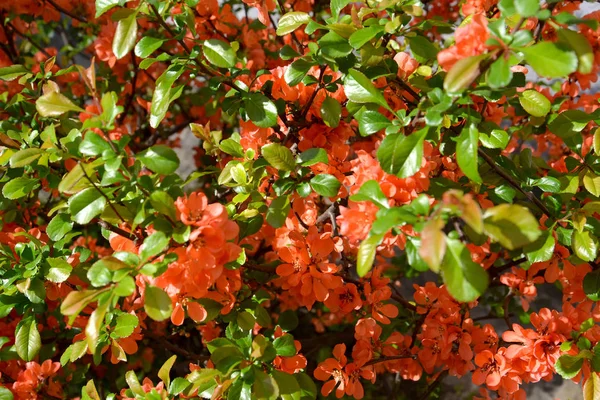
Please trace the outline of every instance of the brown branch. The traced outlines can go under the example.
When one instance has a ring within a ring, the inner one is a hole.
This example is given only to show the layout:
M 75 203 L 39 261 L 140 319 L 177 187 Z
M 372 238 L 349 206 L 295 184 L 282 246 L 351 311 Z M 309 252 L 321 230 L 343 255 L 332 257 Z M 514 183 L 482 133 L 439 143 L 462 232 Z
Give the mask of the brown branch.
M 368 366 L 380 363 L 385 362 L 402 359 L 416 359 L 416 355 L 398 355 L 396 356 L 387 356 L 372 360 L 364 364 L 364 366 Z
M 136 242 L 140 239 L 137 236 L 120 228 L 114 226 L 102 220 L 98 220 L 98 224 L 103 228 L 119 235 L 135 242 Z
M 84 23 L 87 23 L 87 20 L 85 18 L 72 13 L 69 11 L 63 8 L 52 0 L 45 0 L 49 3 L 57 10 L 62 13 L 72 18 Z
M 496 164 L 492 158 L 486 154 L 482 148 L 478 148 L 478 153 L 491 168 L 514 188 L 524 195 L 527 199 L 538 207 L 548 218 L 553 219 L 552 215 L 545 205 L 535 196 L 531 193 L 525 191 L 517 181 Z
M 14 25 L 9 22 L 7 24 L 17 35 L 31 43 L 33 46 L 41 52 L 48 57 L 52 57 L 45 49 L 45 48 L 40 45 L 36 42 L 29 36 L 25 34 L 20 32 Z

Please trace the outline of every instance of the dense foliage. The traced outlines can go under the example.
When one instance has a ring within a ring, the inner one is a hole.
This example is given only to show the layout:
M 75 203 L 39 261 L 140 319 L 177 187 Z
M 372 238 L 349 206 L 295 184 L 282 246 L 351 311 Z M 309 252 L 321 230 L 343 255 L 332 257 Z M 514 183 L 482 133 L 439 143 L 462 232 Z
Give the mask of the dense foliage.
M 523 385 L 560 376 L 582 382 L 585 400 L 600 400 L 600 266 L 597 262 L 600 231 L 600 95 L 590 90 L 600 71 L 600 11 L 584 14 L 581 1 L 493 0 L 278 0 L 0 0 L 0 399 L 148 399 L 201 398 L 305 400 L 326 397 L 424 399 L 438 396 L 445 376 L 468 377 L 481 387 L 475 398 L 525 399 Z M 180 160 L 175 150 L 186 127 L 199 139 L 194 159 Z M 539 288 L 562 293 L 562 309 L 535 302 Z M 180 165 L 195 165 L 189 177 L 177 173 Z

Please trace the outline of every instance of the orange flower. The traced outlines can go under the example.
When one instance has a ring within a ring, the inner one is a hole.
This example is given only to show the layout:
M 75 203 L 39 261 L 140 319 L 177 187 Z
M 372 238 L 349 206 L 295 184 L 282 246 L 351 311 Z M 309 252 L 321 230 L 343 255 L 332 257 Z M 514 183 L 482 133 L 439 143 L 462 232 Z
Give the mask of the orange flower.
M 487 28 L 488 23 L 484 14 L 473 14 L 471 22 L 457 29 L 455 33 L 455 45 L 438 53 L 438 63 L 446 71 L 450 70 L 455 63 L 461 59 L 471 56 L 482 54 L 487 50 L 486 42 L 489 36 Z

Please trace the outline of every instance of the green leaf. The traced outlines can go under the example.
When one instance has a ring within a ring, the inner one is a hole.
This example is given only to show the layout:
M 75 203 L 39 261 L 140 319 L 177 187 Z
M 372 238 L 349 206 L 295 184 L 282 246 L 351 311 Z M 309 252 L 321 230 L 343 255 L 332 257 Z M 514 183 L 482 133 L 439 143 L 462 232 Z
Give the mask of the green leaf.
M 167 175 L 176 171 L 179 166 L 180 162 L 178 157 L 174 150 L 167 146 L 163 145 L 155 145 L 137 154 L 137 159 L 141 161 L 143 165 L 157 174 Z
M 498 128 L 491 128 L 488 132 L 482 131 L 479 132 L 479 139 L 482 145 L 487 148 L 492 148 L 505 149 L 509 142 L 510 138 L 508 134 L 505 130 Z
M 288 357 L 296 355 L 296 350 L 293 337 L 289 333 L 284 335 L 277 338 L 273 341 L 273 345 L 276 351 L 277 355 L 284 356 Z
M 350 101 L 360 104 L 369 103 L 375 103 L 391 111 L 391 110 L 381 91 L 374 86 L 370 79 L 366 77 L 363 73 L 354 69 L 349 69 L 348 73 L 344 79 L 344 90 L 346 95 Z
M 590 170 L 588 170 L 583 177 L 583 183 L 585 188 L 588 192 L 594 196 L 599 197 L 600 195 L 600 176 L 597 175 Z
M 342 108 L 339 102 L 333 98 L 328 96 L 323 102 L 320 110 L 321 116 L 324 122 L 328 127 L 335 128 L 339 125 L 340 120 L 341 116 Z
M 302 25 L 310 22 L 311 18 L 308 13 L 302 12 L 289 12 L 281 17 L 279 20 L 278 25 L 276 32 L 277 36 L 282 36 L 288 34 L 292 32 Z
M 567 110 L 559 114 L 548 126 L 549 130 L 561 138 L 564 139 L 568 138 L 582 131 L 593 118 L 588 114 L 580 110 L 573 109 L 575 110 Z
M 389 208 L 388 199 L 382 191 L 379 184 L 376 180 L 369 180 L 362 185 L 357 193 L 351 196 L 350 195 L 350 200 L 357 202 L 364 201 L 370 201 L 376 205 L 380 208 Z
M 7 81 L 11 81 L 25 74 L 30 73 L 24 66 L 19 64 L 15 64 L 7 67 L 0 68 L 0 80 Z
M 275 400 L 279 395 L 279 388 L 276 381 L 271 375 L 267 374 L 261 370 L 255 369 L 256 370 L 254 383 L 252 387 L 252 392 L 254 396 L 258 399 L 265 400 Z
M 351 1 L 352 0 L 331 0 L 331 5 L 330 3 L 331 12 L 335 23 L 336 22 L 337 22 L 340 13 L 342 9 L 348 5 Z
M 295 378 L 295 375 L 284 372 L 277 370 L 273 370 L 271 374 L 272 374 L 276 381 L 279 388 L 280 393 L 279 394 L 282 400 L 300 400 L 302 395 L 300 386 L 298 382 Z
M 447 238 L 447 248 L 441 268 L 445 286 L 447 287 L 449 293 L 459 302 L 469 302 L 473 301 L 483 294 L 487 288 L 489 279 L 487 273 L 482 266 L 472 261 L 470 252 L 467 248 L 460 240 L 456 239 Z
M 18 151 L 12 155 L 9 161 L 12 168 L 18 168 L 26 166 L 32 164 L 36 160 L 41 157 L 44 152 L 43 150 L 36 148 L 30 148 L 26 149 Z
M 589 377 L 585 383 L 583 387 L 583 400 L 600 400 L 600 376 L 596 373 L 591 373 Z M 595 353 L 594 355 L 596 358 L 597 356 Z
M 318 43 L 322 53 L 325 57 L 334 58 L 343 58 L 349 55 L 352 51 L 352 46 L 349 44 L 347 39 L 341 36 L 334 31 L 330 31 L 319 39 Z
M 184 70 L 180 65 L 171 66 L 171 67 L 161 74 L 161 75 L 156 81 L 155 89 L 153 94 L 151 106 L 150 124 L 152 128 L 157 128 L 160 123 L 164 118 L 168 110 L 168 107 L 171 101 L 170 95 L 172 87 L 176 80 L 180 77 Z
M 290 86 L 294 86 L 300 83 L 304 78 L 307 74 L 310 68 L 315 64 L 305 59 L 301 58 L 296 60 L 286 68 L 284 75 L 284 79 L 286 83 Z
M 158 212 L 167 216 L 173 220 L 176 220 L 177 218 L 175 203 L 172 197 L 168 193 L 161 191 L 155 191 L 150 194 L 149 200 L 152 206 Z
M 372 134 L 376 133 L 392 125 L 391 121 L 386 117 L 380 113 L 376 111 L 370 110 L 365 110 L 356 115 L 356 118 L 359 124 L 359 131 L 362 136 L 368 136 Z
M 210 63 L 221 68 L 231 68 L 235 66 L 236 62 L 236 53 L 228 43 L 217 39 L 210 39 L 203 42 L 203 54 Z
M 380 234 L 378 235 L 371 235 L 366 239 L 362 241 L 359 247 L 357 258 L 357 273 L 360 277 L 364 277 L 371 269 L 375 258 L 376 252 L 377 247 L 380 245 L 384 235 Z
M 380 145 L 377 151 L 377 157 L 383 170 L 388 173 L 396 175 L 401 178 L 406 178 L 412 176 L 418 172 L 421 168 L 423 153 L 423 141 L 429 129 L 425 128 L 413 133 L 409 136 L 405 136 L 400 133 L 386 136 Z
M 487 82 L 491 88 L 498 89 L 506 87 L 511 82 L 513 75 L 510 65 L 509 61 L 505 56 L 501 56 L 491 64 L 489 71 L 487 75 Z
M 134 51 L 136 56 L 142 58 L 146 58 L 161 47 L 165 40 L 148 36 L 145 36 L 139 41 L 135 47 Z
M 67 112 L 71 111 L 84 112 L 84 110 L 77 106 L 69 99 L 61 93 L 52 91 L 39 97 L 36 102 L 36 111 L 43 117 L 57 117 Z
M 7 387 L 1 386 L 0 387 L 0 400 L 14 400 L 14 397 L 12 393 Z
M 279 228 L 283 226 L 291 208 L 290 205 L 288 196 L 282 196 L 274 199 L 271 203 L 267 211 L 266 218 L 267 222 L 274 228 Z
M 134 48 L 137 37 L 137 12 L 134 12 L 126 18 L 120 20 L 118 23 L 113 40 L 112 47 L 113 52 L 117 59 L 120 59 L 124 57 Z
M 94 188 L 87 188 L 68 199 L 69 212 L 70 211 L 72 220 L 83 225 L 88 223 L 102 212 L 107 202 L 105 198 Z
M 220 142 L 219 147 L 220 150 L 235 157 L 240 157 L 240 158 L 244 157 L 244 150 L 242 146 L 241 146 L 239 142 L 231 138 L 224 140 Z
M 111 150 L 110 146 L 106 139 L 103 138 L 99 135 L 93 132 L 87 132 L 84 139 L 79 146 L 79 150 L 83 155 L 90 156 L 96 156 L 101 154 L 107 150 Z
M 41 339 L 36 320 L 32 317 L 28 317 L 23 319 L 17 324 L 15 332 L 15 345 L 17 353 L 22 360 L 26 361 L 32 361 L 41 349 Z
M 239 327 L 242 329 L 247 331 L 253 329 L 257 320 L 254 317 L 250 312 L 246 311 L 241 311 L 243 312 L 238 313 L 236 320 Z
M 536 241 L 524 247 L 524 252 L 527 258 L 530 263 L 544 262 L 550 260 L 554 253 L 555 244 L 555 240 L 550 231 L 544 231 Z
M 535 16 L 539 8 L 539 0 L 501 0 L 498 6 L 502 12 L 503 16 L 509 17 L 515 14 L 525 18 Z
M 215 366 L 218 370 L 224 374 L 228 374 L 233 368 L 241 363 L 243 359 L 243 355 L 237 347 L 231 346 L 224 346 L 216 348 L 212 353 L 211 358 Z
M 412 54 L 419 63 L 426 63 L 432 60 L 436 60 L 439 50 L 430 40 L 420 34 L 415 36 L 406 38 L 408 41 Z
M 163 232 L 157 231 L 145 239 L 140 249 L 140 255 L 142 262 L 146 261 L 155 256 L 159 254 L 168 247 L 170 240 Z
M 288 309 L 280 314 L 277 323 L 281 328 L 284 331 L 288 332 L 293 330 L 298 327 L 299 321 L 296 311 Z
M 487 55 L 472 56 L 461 59 L 455 63 L 445 76 L 443 84 L 444 90 L 452 94 L 459 93 L 469 87 L 480 74 L 480 64 L 482 60 Z
M 555 371 L 565 379 L 572 379 L 578 374 L 581 369 L 583 365 L 584 360 L 580 355 L 575 356 L 566 354 L 561 355 L 555 363 Z
M 524 110 L 531 115 L 537 117 L 545 117 L 551 109 L 551 103 L 545 95 L 536 90 L 530 89 L 522 92 L 519 96 L 519 101 Z
M 314 191 L 322 196 L 329 197 L 334 197 L 338 194 L 341 184 L 334 175 L 327 174 L 319 174 L 310 179 L 310 184 Z
M 170 380 L 170 372 L 176 360 L 177 356 L 173 355 L 168 359 L 164 363 L 159 370 L 157 376 L 168 386 L 169 386 Z
M 60 283 L 66 281 L 69 277 L 73 268 L 71 265 L 62 258 L 48 258 L 47 261 L 50 267 L 46 275 L 46 279 L 52 282 L 56 283 Z
M 76 315 L 91 302 L 95 299 L 99 292 L 96 290 L 83 290 L 81 291 L 73 291 L 68 294 L 61 304 L 60 308 L 60 312 L 66 316 L 74 316 Z
M 5 198 L 13 200 L 29 195 L 33 194 L 34 189 L 35 189 L 41 185 L 38 179 L 22 177 L 10 179 L 2 188 L 2 193 Z
M 474 123 L 463 129 L 457 140 L 456 151 L 456 158 L 458 165 L 463 173 L 471 180 L 477 183 L 483 183 L 478 171 L 478 154 L 479 132 Z
M 100 301 L 97 307 L 91 314 L 85 329 L 86 337 L 86 341 L 89 348 L 92 353 L 95 353 L 100 333 L 109 304 L 110 306 L 110 301 Z
M 600 300 L 600 270 L 595 270 L 597 271 L 592 271 L 587 274 L 584 278 L 583 283 L 583 288 L 584 292 L 589 299 L 595 302 Z
M 357 30 L 350 35 L 348 42 L 353 49 L 359 49 L 376 37 L 384 31 L 384 26 L 378 25 L 373 25 L 368 27 Z
M 46 228 L 46 232 L 50 239 L 55 242 L 60 240 L 68 233 L 72 230 L 73 224 L 70 219 L 69 215 L 64 213 L 59 213 L 49 222 Z
M 594 151 L 596 155 L 600 155 L 600 127 L 595 129 L 593 139 L 593 145 Z
M 103 159 L 99 159 L 90 164 L 80 163 L 68 172 L 59 183 L 58 187 L 59 193 L 70 194 L 76 194 L 83 190 L 92 186 L 90 179 L 94 182 L 97 182 L 95 170 L 96 163 L 102 163 Z
M 176 377 L 171 383 L 169 386 L 169 394 L 175 396 L 176 396 L 180 394 L 188 388 L 191 384 L 188 380 L 182 377 Z
M 541 234 L 537 220 L 528 209 L 522 206 L 511 204 L 502 204 L 486 210 L 484 216 L 484 230 L 491 238 L 510 250 L 522 247 L 537 240 Z
M 594 261 L 596 259 L 598 250 L 598 242 L 595 237 L 592 236 L 589 231 L 581 231 L 574 229 L 572 235 L 572 248 L 576 256 L 582 260 L 588 262 Z
M 257 126 L 262 128 L 266 128 L 274 126 L 277 124 L 277 109 L 274 103 L 261 93 L 255 92 L 244 98 L 244 106 L 247 114 L 251 121 Z
M 524 54 L 527 62 L 540 76 L 551 78 L 559 78 L 567 76 L 577 70 L 578 60 L 574 52 L 566 50 L 556 43 L 544 41 L 529 47 L 520 49 Z
M 282 171 L 290 171 L 294 169 L 296 165 L 293 154 L 290 149 L 278 143 L 271 143 L 262 147 L 261 151 L 262 155 L 269 164 L 275 168 Z
M 319 148 L 311 148 L 301 153 L 298 157 L 298 162 L 302 166 L 311 166 L 320 163 L 328 164 L 329 161 L 327 153 L 325 149 Z
M 124 0 L 96 0 L 95 4 L 96 10 L 95 18 L 97 18 L 112 8 L 118 5 L 119 5 L 123 6 L 125 2 Z
M 171 317 L 173 309 L 171 300 L 167 293 L 160 288 L 148 285 L 145 290 L 145 296 L 144 308 L 149 317 L 156 321 L 163 321 Z
M 139 320 L 137 316 L 132 314 L 124 313 L 117 317 L 115 326 L 111 334 L 112 335 L 117 338 L 124 338 L 128 337 L 133 334 L 134 330 L 139 325 Z
M 558 37 L 563 41 L 568 44 L 570 48 L 574 50 L 578 59 L 578 72 L 582 74 L 588 74 L 592 72 L 594 64 L 594 52 L 592 47 L 587 39 L 583 34 L 567 29 L 558 29 Z

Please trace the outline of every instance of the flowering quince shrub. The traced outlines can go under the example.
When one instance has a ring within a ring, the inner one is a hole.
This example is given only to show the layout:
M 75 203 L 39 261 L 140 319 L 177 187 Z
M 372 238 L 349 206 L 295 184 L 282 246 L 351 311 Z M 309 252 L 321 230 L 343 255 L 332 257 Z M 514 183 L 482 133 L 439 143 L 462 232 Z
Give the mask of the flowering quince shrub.
M 330 0 L 0 0 L 0 399 L 264 399 L 305 400 L 318 398 L 427 399 L 442 395 L 440 382 L 447 376 L 471 378 L 477 399 L 525 399 L 525 385 L 560 377 L 581 383 L 585 400 L 600 400 L 600 265 L 597 261 L 600 231 L 600 95 L 590 90 L 600 71 L 600 10 L 586 14 L 581 1 L 495 0 Z M 192 159 L 180 160 L 176 152 L 184 127 L 200 140 Z M 559 310 L 536 301 L 539 289 L 563 294 Z M 182 163 L 195 168 L 189 177 L 176 173 Z

